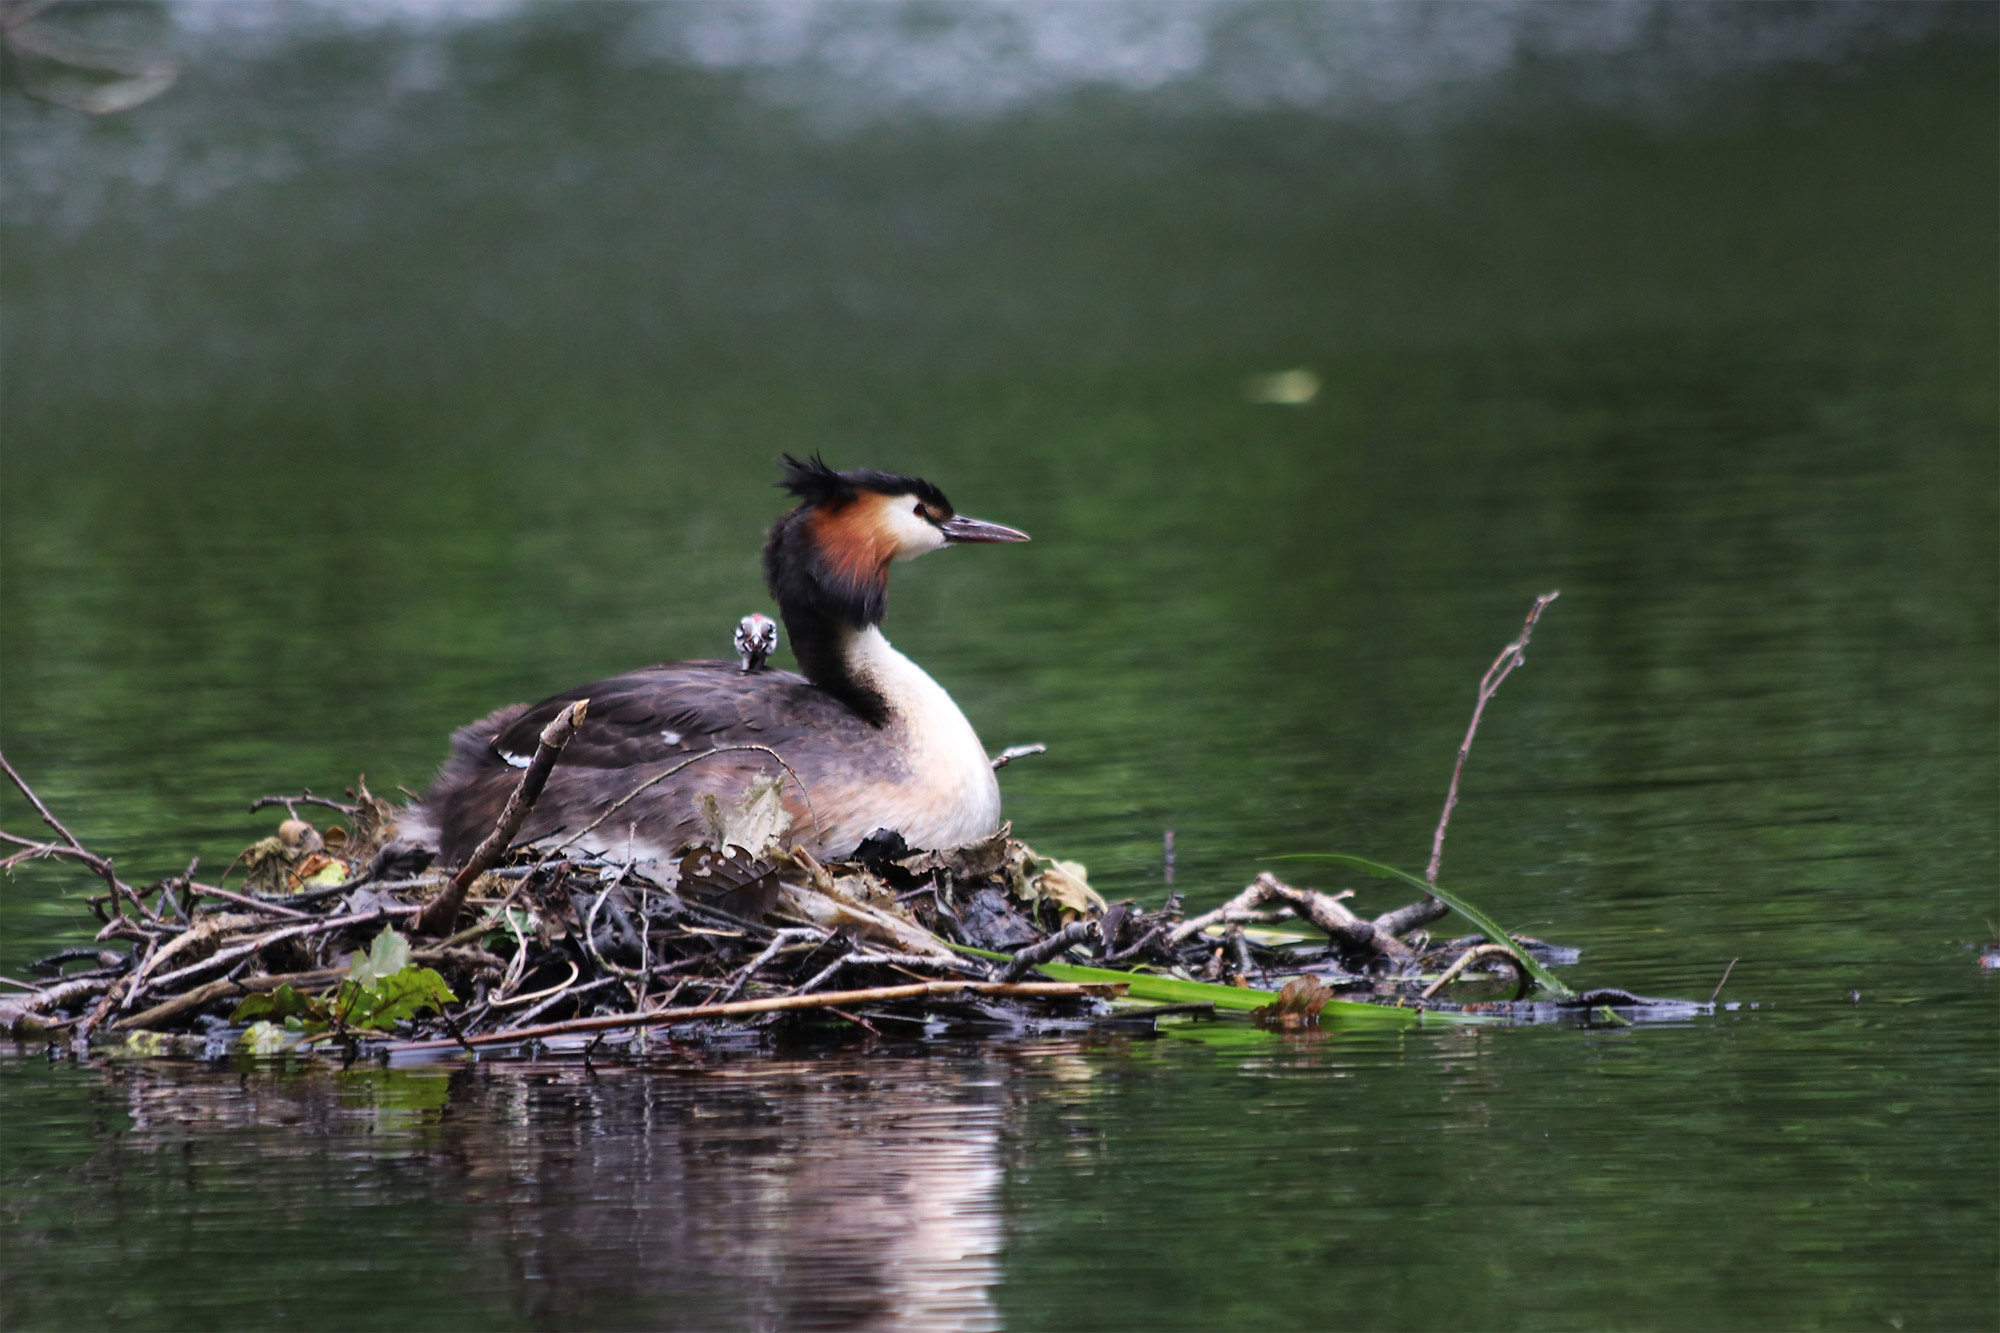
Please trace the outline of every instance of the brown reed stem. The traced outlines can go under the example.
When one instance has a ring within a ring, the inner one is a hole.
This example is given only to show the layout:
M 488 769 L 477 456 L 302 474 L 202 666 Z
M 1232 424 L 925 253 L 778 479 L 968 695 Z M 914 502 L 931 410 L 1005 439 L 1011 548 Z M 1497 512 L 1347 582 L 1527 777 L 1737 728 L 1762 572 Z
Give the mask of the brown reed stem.
M 1506 677 L 1525 661 L 1525 651 L 1541 612 L 1561 594 L 1556 590 L 1539 596 L 1530 608 L 1520 635 L 1502 650 L 1482 678 L 1472 716 L 1458 753 L 1446 800 L 1434 832 L 1432 853 L 1425 876 L 1427 883 L 1435 885 L 1448 823 L 1457 801 L 1464 767 L 1485 707 Z

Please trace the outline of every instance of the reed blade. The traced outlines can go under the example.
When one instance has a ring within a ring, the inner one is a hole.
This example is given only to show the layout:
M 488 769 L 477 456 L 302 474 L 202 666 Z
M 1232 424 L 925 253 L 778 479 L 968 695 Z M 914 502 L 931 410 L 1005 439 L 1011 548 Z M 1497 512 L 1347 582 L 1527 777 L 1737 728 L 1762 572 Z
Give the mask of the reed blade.
M 1436 898 L 1474 924 L 1489 940 L 1508 949 L 1535 981 L 1540 992 L 1557 999 L 1573 998 L 1575 992 L 1559 980 L 1523 948 L 1494 920 L 1469 902 L 1414 875 L 1391 866 L 1349 854 L 1333 853 L 1297 853 L 1280 856 L 1274 859 L 1293 861 L 1311 861 L 1343 865 L 1374 877 L 1400 881 Z

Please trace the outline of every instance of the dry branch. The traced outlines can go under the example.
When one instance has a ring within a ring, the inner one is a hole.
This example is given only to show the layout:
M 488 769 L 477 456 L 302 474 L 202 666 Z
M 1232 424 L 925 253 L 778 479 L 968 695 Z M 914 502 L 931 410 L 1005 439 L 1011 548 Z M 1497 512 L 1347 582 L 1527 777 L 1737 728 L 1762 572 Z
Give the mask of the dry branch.
M 998 983 L 1012 983 L 1031 968 L 1059 957 L 1070 949 L 1098 938 L 1099 928 L 1096 920 L 1077 920 L 1045 939 L 1015 952 L 1011 960 L 994 972 L 993 980 Z
M 414 933 L 433 935 L 448 934 L 455 924 L 470 884 L 504 855 L 525 818 L 539 798 L 561 752 L 586 715 L 588 700 L 579 700 L 552 720 L 539 735 L 537 750 L 506 803 L 494 828 L 440 895 L 411 922 Z
M 642 1013 L 611 1015 L 579 1019 L 467 1038 L 472 1046 L 507 1044 L 571 1034 L 604 1032 L 687 1022 L 965 994 L 1025 998 L 1108 997 L 1123 993 L 1123 984 L 991 983 L 953 980 L 835 992 L 782 996 L 701 1007 L 663 1008 Z M 454 1049 L 461 1044 L 453 1039 L 387 1043 L 390 1052 Z
M 1502 650 L 1482 678 L 1479 686 L 1474 710 L 1458 753 L 1446 800 L 1434 832 L 1432 853 L 1425 876 L 1427 883 L 1436 883 L 1447 826 L 1458 799 L 1459 788 L 1465 764 L 1486 704 L 1511 672 L 1525 662 L 1525 651 L 1541 612 L 1560 595 L 1559 589 L 1539 596 L 1530 608 L 1520 635 Z
M 1532 984 L 1532 978 L 1511 947 L 1497 943 L 1487 943 L 1467 949 L 1433 982 L 1422 991 L 1419 998 L 1428 1000 L 1434 996 L 1475 962 L 1486 958 L 1500 958 L 1509 965 L 1516 977 L 1518 999 Z
M 153 978 L 147 985 L 153 988 L 166 986 L 237 961 L 283 941 L 384 922 L 394 916 L 412 913 L 419 909 L 382 907 L 371 911 L 330 918 L 277 929 L 259 935 L 243 943 L 224 948 L 208 958 L 173 972 Z
M 71 831 L 60 822 L 6 759 L 4 754 L 0 754 L 0 769 L 36 810 L 45 823 L 63 839 L 66 848 L 57 848 L 50 844 L 45 854 L 70 856 L 88 866 L 103 879 L 109 888 L 114 913 L 121 913 L 119 906 L 121 897 L 130 899 L 143 914 L 146 910 L 132 889 L 117 878 L 111 860 L 91 853 Z M 27 841 L 10 835 L 7 840 L 19 844 Z
M 311 919 L 311 914 L 291 907 L 208 885 L 198 883 L 188 880 L 185 887 L 196 896 L 211 896 L 267 915 L 295 919 Z M 340 888 L 350 887 L 344 884 Z

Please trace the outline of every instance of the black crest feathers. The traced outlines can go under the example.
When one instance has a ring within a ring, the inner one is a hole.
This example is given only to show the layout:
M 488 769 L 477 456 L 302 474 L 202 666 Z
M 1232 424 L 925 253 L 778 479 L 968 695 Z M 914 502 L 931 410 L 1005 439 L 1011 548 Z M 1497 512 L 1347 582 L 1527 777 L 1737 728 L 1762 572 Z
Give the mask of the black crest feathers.
M 777 486 L 795 496 L 808 508 L 834 507 L 845 503 L 864 491 L 888 495 L 909 494 L 940 510 L 948 518 L 954 511 L 940 488 L 920 478 L 871 469 L 835 470 L 816 452 L 806 460 L 789 454 L 781 456 L 780 465 L 783 475 Z
M 818 506 L 843 498 L 850 498 L 854 492 L 839 473 L 826 464 L 817 452 L 804 461 L 788 453 L 781 457 L 780 464 L 783 475 L 777 485 L 809 506 Z

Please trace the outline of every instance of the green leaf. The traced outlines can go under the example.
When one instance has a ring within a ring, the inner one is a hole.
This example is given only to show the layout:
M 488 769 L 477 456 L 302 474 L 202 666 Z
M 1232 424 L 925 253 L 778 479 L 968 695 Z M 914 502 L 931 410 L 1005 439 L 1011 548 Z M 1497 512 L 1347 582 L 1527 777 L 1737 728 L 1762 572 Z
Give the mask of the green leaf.
M 1343 865 L 1374 877 L 1401 881 L 1439 900 L 1474 924 L 1489 940 L 1508 949 L 1522 965 L 1541 991 L 1555 998 L 1572 998 L 1575 992 L 1555 977 L 1514 940 L 1491 918 L 1468 902 L 1405 871 L 1353 855 L 1336 853 L 1299 853 L 1280 856 L 1277 860 L 1314 861 Z
M 426 968 L 410 967 L 384 980 L 366 993 L 369 1003 L 365 1012 L 358 1012 L 351 1020 L 354 1026 L 384 1030 L 428 1007 L 440 1013 L 457 998 L 436 971 Z
M 1113 983 L 1127 985 L 1129 998 L 1155 1003 L 1213 1003 L 1218 1010 L 1252 1011 L 1267 1006 L 1279 997 L 1275 991 L 1191 981 L 1145 973 L 1050 962 L 1038 965 L 1035 969 L 1054 980 L 1086 984 Z M 1417 1020 L 1420 1011 L 1351 1001 L 1331 1001 L 1321 1017 L 1398 1022 Z M 1010 955 L 954 944 L 956 952 L 997 961 L 1007 961 Z
M 1054 980 L 1081 983 L 1126 983 L 1131 998 L 1158 1003 L 1213 1003 L 1218 1010 L 1252 1011 L 1266 1007 L 1278 999 L 1278 991 L 1183 980 L 1156 975 L 1049 962 L 1037 968 Z M 1417 1020 L 1420 1011 L 1352 1001 L 1330 1001 L 1322 1012 L 1323 1021 L 1350 1019 L 1403 1023 Z
M 298 992 L 288 985 L 281 985 L 268 993 L 253 993 L 241 1001 L 231 1016 L 231 1021 L 282 1019 L 314 1013 L 318 1003 L 314 998 Z
M 403 971 L 410 963 L 410 949 L 408 941 L 391 927 L 386 926 L 373 942 L 368 954 L 355 953 L 347 979 L 359 987 L 365 988 Z
M 346 1027 L 363 1030 L 387 1030 L 426 1007 L 441 1011 L 457 999 L 438 973 L 429 968 L 407 967 L 371 986 L 360 986 L 350 979 L 342 982 L 334 1002 L 334 1009 Z

